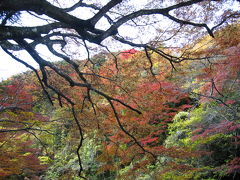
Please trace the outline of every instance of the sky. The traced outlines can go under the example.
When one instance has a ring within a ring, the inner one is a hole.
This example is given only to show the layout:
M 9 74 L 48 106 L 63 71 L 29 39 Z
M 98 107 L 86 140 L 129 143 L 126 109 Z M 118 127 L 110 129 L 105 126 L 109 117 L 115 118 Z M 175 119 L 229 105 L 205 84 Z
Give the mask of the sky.
M 27 70 L 28 69 L 24 67 L 24 66 L 19 63 L 15 61 L 6 54 L 1 50 L 0 51 L 0 81 L 4 80 L 13 75 L 23 72 Z
M 20 63 L 19 63 L 14 60 L 0 48 L 0 81 L 5 80 L 8 78 L 12 76 L 26 71 L 28 70 L 30 70 Z M 43 24 L 38 19 L 30 18 L 29 16 L 25 16 L 24 19 L 25 19 L 24 24 L 26 26 L 35 26 Z M 27 60 L 27 62 L 30 62 L 33 66 L 37 67 L 33 60 L 31 58 L 28 54 L 22 51 L 20 51 L 16 54 L 22 59 Z
M 12 76 L 26 71 L 29 70 L 28 68 L 12 59 L 9 55 L 4 52 L 0 46 L 0 82 Z M 42 21 L 41 21 L 38 19 L 28 15 L 29 14 L 22 14 L 22 19 L 24 19 L 20 25 L 29 26 L 33 26 L 42 25 Z M 19 58 L 23 59 L 28 62 L 36 68 L 38 68 L 38 65 L 32 59 L 28 54 L 23 51 L 18 51 L 17 54 Z M 124 31 L 129 33 L 130 31 L 132 34 L 136 33 L 133 28 L 132 30 L 122 28 L 121 27 L 119 31 L 124 32 Z M 42 48 L 41 50 L 42 54 L 43 54 L 50 59 L 52 58 L 50 54 L 45 50 Z M 81 15 L 81 18 L 86 19 L 91 17 L 93 15 L 89 13 L 82 13 L 87 17 L 82 17 Z M 140 4 L 139 2 L 139 6 L 142 4 L 146 3 L 148 0 L 142 0 Z M 108 2 L 108 0 L 102 0 L 102 2 L 103 4 Z M 73 2 L 75 1 L 73 0 L 72 0 Z M 127 45 L 126 48 L 128 48 Z M 83 52 L 85 51 L 83 50 L 82 50 Z M 87 56 L 86 53 L 85 56 Z

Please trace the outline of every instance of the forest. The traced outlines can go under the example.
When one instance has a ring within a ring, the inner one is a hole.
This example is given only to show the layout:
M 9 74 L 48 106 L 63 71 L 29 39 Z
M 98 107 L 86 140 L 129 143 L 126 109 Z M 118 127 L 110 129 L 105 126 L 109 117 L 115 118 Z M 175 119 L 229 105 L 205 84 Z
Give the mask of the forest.
M 76 1 L 70 6 L 59 0 L 23 0 L 20 4 L 13 0 L 1 0 L 0 5 L 0 50 L 16 61 L 30 69 L 0 82 L 0 180 L 78 180 L 83 179 L 98 180 L 240 180 L 240 33 L 239 12 L 230 7 L 232 1 L 191 0 L 185 1 L 178 0 L 174 1 L 147 1 L 143 7 L 138 7 L 130 0 L 111 0 L 104 4 L 100 1 Z M 47 23 L 42 25 L 32 26 L 20 25 L 24 19 L 24 12 Z M 86 19 L 71 12 L 79 8 L 89 8 L 94 15 Z M 127 28 L 133 27 L 147 34 L 138 34 L 137 38 L 129 32 L 121 35 L 120 28 L 126 24 Z M 46 46 L 51 56 L 44 55 L 39 45 Z M 164 18 L 170 20 L 173 24 L 160 27 Z M 26 59 L 31 58 L 38 64 L 37 68 Z M 28 58 L 20 55 L 24 51 L 30 54 Z M 147 42 L 139 40 L 143 35 Z M 119 42 L 123 48 L 116 48 Z M 81 57 L 81 53 L 85 51 L 85 57 Z M 53 55 L 58 60 L 50 60 Z M 214 22 L 211 28 L 207 25 Z M 156 33 L 152 33 L 152 26 Z M 158 20 L 157 15 L 162 15 Z M 107 21 L 109 24 L 103 27 Z M 105 18 L 106 22 L 100 20 Z

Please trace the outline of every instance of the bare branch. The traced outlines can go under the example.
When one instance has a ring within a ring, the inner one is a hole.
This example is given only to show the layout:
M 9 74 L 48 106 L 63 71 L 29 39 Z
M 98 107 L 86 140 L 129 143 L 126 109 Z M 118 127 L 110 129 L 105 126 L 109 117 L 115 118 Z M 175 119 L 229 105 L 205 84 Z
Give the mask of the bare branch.
M 221 103 L 225 106 L 229 108 L 230 109 L 235 112 L 236 111 L 222 100 L 216 97 L 212 96 L 208 96 L 206 95 L 193 92 L 190 93 L 193 94 L 207 98 L 212 99 Z
M 109 99 L 107 99 L 113 111 L 118 124 L 121 130 L 127 135 L 132 138 L 137 145 L 141 148 L 143 152 L 148 153 L 154 157 L 155 160 L 157 158 L 156 155 L 155 155 L 151 152 L 145 149 L 137 140 L 137 139 L 124 128 L 123 125 L 122 125 L 117 112 L 111 100 Z
M 75 122 L 77 125 L 79 131 L 80 139 L 78 147 L 76 152 L 78 156 L 79 164 L 80 168 L 79 173 L 79 177 L 83 178 L 84 179 L 88 179 L 84 177 L 81 175 L 81 174 L 83 170 L 82 163 L 80 155 L 80 151 L 79 153 L 81 146 L 82 148 L 83 140 L 84 140 L 82 127 L 81 126 L 76 114 L 74 106 L 72 104 L 72 109 L 71 107 L 72 112 Z
M 232 18 L 236 18 L 240 17 L 240 13 L 239 12 L 235 12 L 237 13 L 234 13 L 226 17 L 218 24 L 211 28 L 211 30 L 212 32 L 227 21 L 228 19 Z
M 106 14 L 109 10 L 118 4 L 122 2 L 122 0 L 112 0 L 108 2 L 105 6 L 101 8 L 97 14 L 90 19 L 91 24 L 94 25 Z
M 0 26 L 0 41 L 6 40 L 20 39 L 20 38 L 22 39 L 26 38 L 33 39 L 39 38 L 41 34 L 47 34 L 54 29 L 59 28 L 65 28 L 70 27 L 62 23 L 53 23 L 45 25 L 32 27 L 26 27 L 8 26 Z
M 7 49 L 3 48 L 4 51 L 10 56 L 18 62 L 24 65 L 28 68 L 32 70 L 33 70 L 37 77 L 38 81 L 40 84 L 50 103 L 53 105 L 53 102 L 48 92 L 43 84 L 38 72 L 34 67 L 25 62 L 19 58 L 18 58 L 8 51 Z
M 62 9 L 66 12 L 69 12 L 74 10 L 78 8 L 79 7 L 81 7 L 83 3 L 82 0 L 80 0 L 72 6 L 68 8 Z
M 149 68 L 152 75 L 155 76 L 155 73 L 153 71 L 153 63 L 151 57 L 151 56 L 147 50 L 147 48 L 144 48 L 147 58 L 150 64 L 150 68 Z
M 0 133 L 14 132 L 23 131 L 27 131 L 31 130 L 36 131 L 46 132 L 50 134 L 54 134 L 52 133 L 48 130 L 36 128 L 28 127 L 25 128 L 13 129 L 0 129 Z
M 204 27 L 206 29 L 210 36 L 212 36 L 214 38 L 213 32 L 212 31 L 206 24 L 202 23 L 194 23 L 189 21 L 181 20 L 175 17 L 168 14 L 165 15 L 165 16 L 174 21 L 182 25 L 183 24 L 191 25 L 195 27 Z

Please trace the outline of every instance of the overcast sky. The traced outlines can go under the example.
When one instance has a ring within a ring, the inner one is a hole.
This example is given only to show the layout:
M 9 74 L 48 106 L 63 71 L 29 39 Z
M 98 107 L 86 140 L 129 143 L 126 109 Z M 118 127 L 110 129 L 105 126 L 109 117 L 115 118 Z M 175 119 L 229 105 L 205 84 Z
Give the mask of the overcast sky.
M 13 75 L 21 73 L 28 70 L 25 66 L 15 61 L 0 48 L 0 81 L 4 80 L 12 76 Z M 21 15 L 23 17 L 20 19 L 25 19 L 19 25 L 29 26 L 33 26 L 42 25 L 43 21 L 41 21 L 38 19 L 33 17 L 26 13 Z M 28 54 L 22 51 L 21 51 L 17 53 L 20 58 L 25 60 L 35 67 L 39 67 L 37 65 Z M 90 18 L 93 14 L 88 12 L 87 13 L 83 13 L 81 14 L 81 18 L 85 19 Z M 42 55 L 49 58 L 53 58 L 47 53 L 47 50 L 41 49 Z M 73 2 L 76 2 L 73 0 L 71 0 L 67 2 L 69 3 L 72 2 L 72 3 L 68 5 L 71 6 Z M 108 0 L 102 0 L 102 2 L 103 4 L 108 2 Z M 142 0 L 142 2 L 147 2 L 147 0 Z M 86 17 L 82 17 L 83 14 Z
M 4 80 L 12 76 L 23 72 L 29 70 L 25 66 L 15 61 L 0 48 L 0 81 Z M 21 22 L 21 25 L 28 26 L 33 26 L 42 25 L 43 22 L 36 18 L 34 18 L 28 14 L 22 14 L 22 18 L 20 18 L 25 20 Z M 27 53 L 21 51 L 17 53 L 20 58 L 25 60 L 37 68 L 38 66 Z M 136 33 L 134 29 L 130 29 L 130 30 L 123 27 L 119 28 L 119 32 L 127 31 L 130 35 Z M 93 14 L 88 12 L 87 13 L 83 13 L 80 18 L 86 19 L 91 18 Z M 48 50 L 41 49 L 42 55 L 46 57 L 51 58 L 47 51 Z M 139 6 L 146 3 L 149 0 L 143 0 L 137 4 L 139 5 Z M 105 4 L 109 1 L 107 0 L 102 0 L 101 3 Z M 75 1 L 73 0 L 67 2 L 72 2 L 69 6 Z M 86 17 L 82 17 L 83 14 Z M 126 46 L 125 48 L 130 48 Z M 85 54 L 86 58 L 87 56 L 87 54 Z M 84 57 L 80 57 L 80 58 L 84 58 Z M 128 2 L 131 3 L 131 1 Z
M 0 81 L 3 80 L 4 80 L 11 76 L 25 71 L 28 70 L 25 66 L 15 61 L 0 48 Z M 34 19 L 35 20 L 28 18 L 30 17 L 26 17 L 26 21 L 24 22 L 26 26 L 32 26 L 39 25 L 42 23 L 38 20 Z M 22 53 L 21 58 L 32 60 L 31 59 L 26 53 L 20 52 L 18 54 Z M 34 21 L 34 25 L 33 23 Z

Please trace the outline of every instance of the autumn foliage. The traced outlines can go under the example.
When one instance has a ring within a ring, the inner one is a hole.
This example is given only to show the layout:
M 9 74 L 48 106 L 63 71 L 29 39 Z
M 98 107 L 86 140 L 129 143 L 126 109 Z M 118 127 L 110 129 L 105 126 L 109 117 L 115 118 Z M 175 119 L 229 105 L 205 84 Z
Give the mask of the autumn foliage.
M 44 118 L 38 113 L 34 113 L 32 110 L 33 104 L 33 100 L 32 95 L 26 90 L 26 86 L 27 87 L 21 79 L 17 79 L 5 85 L 1 85 L 0 104 L 0 163 L 0 176 L 4 177 L 16 174 L 23 174 L 27 175 L 36 173 L 40 172 L 46 168 L 45 166 L 41 165 L 40 161 L 37 155 L 40 151 L 34 145 L 33 137 L 31 139 L 31 128 L 35 129 L 35 124 L 42 121 Z
M 239 177 L 239 127 L 239 84 L 240 54 L 238 37 L 230 43 L 225 43 L 228 36 L 233 37 L 237 34 L 227 34 L 223 31 L 231 32 L 230 26 L 220 31 L 214 42 L 208 43 L 207 37 L 198 41 L 200 48 L 196 53 L 193 46 L 191 55 L 198 60 L 182 62 L 173 65 L 161 57 L 157 53 L 151 52 L 151 60 L 143 51 L 131 49 L 116 54 L 117 60 L 110 55 L 96 56 L 95 65 L 84 61 L 77 61 L 82 71 L 87 74 L 86 80 L 94 85 L 95 91 L 90 91 L 86 88 L 71 87 L 53 71 L 49 70 L 49 76 L 48 83 L 60 91 L 65 93 L 69 99 L 75 102 L 77 120 L 81 125 L 84 136 L 84 140 L 82 153 L 83 159 L 94 162 L 83 170 L 85 176 L 101 178 L 105 177 L 124 179 L 133 179 L 139 176 L 157 179 L 196 179 L 230 177 Z M 13 79 L 6 85 L 1 85 L 0 102 L 1 131 L 0 136 L 0 176 L 5 177 L 12 174 L 35 173 L 40 173 L 44 168 L 37 156 L 44 155 L 50 170 L 46 171 L 47 176 L 53 178 L 73 178 L 76 174 L 76 168 L 72 167 L 68 162 L 77 163 L 72 154 L 74 152 L 69 146 L 76 147 L 79 140 L 79 134 L 72 115 L 71 107 L 67 100 L 50 93 L 52 102 L 56 108 L 50 110 L 48 98 L 43 99 L 41 86 L 36 83 L 31 85 Z M 37 134 L 43 142 L 37 145 L 32 133 L 36 130 L 45 129 L 54 131 L 53 135 L 43 136 L 41 133 Z M 69 65 L 64 64 L 60 66 L 74 79 L 79 79 L 78 75 L 69 71 Z M 111 101 L 96 91 L 103 92 L 117 101 Z M 43 144 L 49 146 L 44 150 L 40 150 Z M 42 116 L 42 112 L 47 112 L 49 117 Z M 66 156 L 66 162 L 58 155 Z M 175 53 L 190 50 L 186 48 Z M 92 142 L 94 148 L 88 148 Z M 24 78 L 29 79 L 33 76 L 26 76 Z M 99 76 L 92 76 L 95 72 Z M 202 59 L 203 55 L 209 58 Z M 92 152 L 91 156 L 86 154 Z M 49 123 L 49 126 L 43 123 Z

